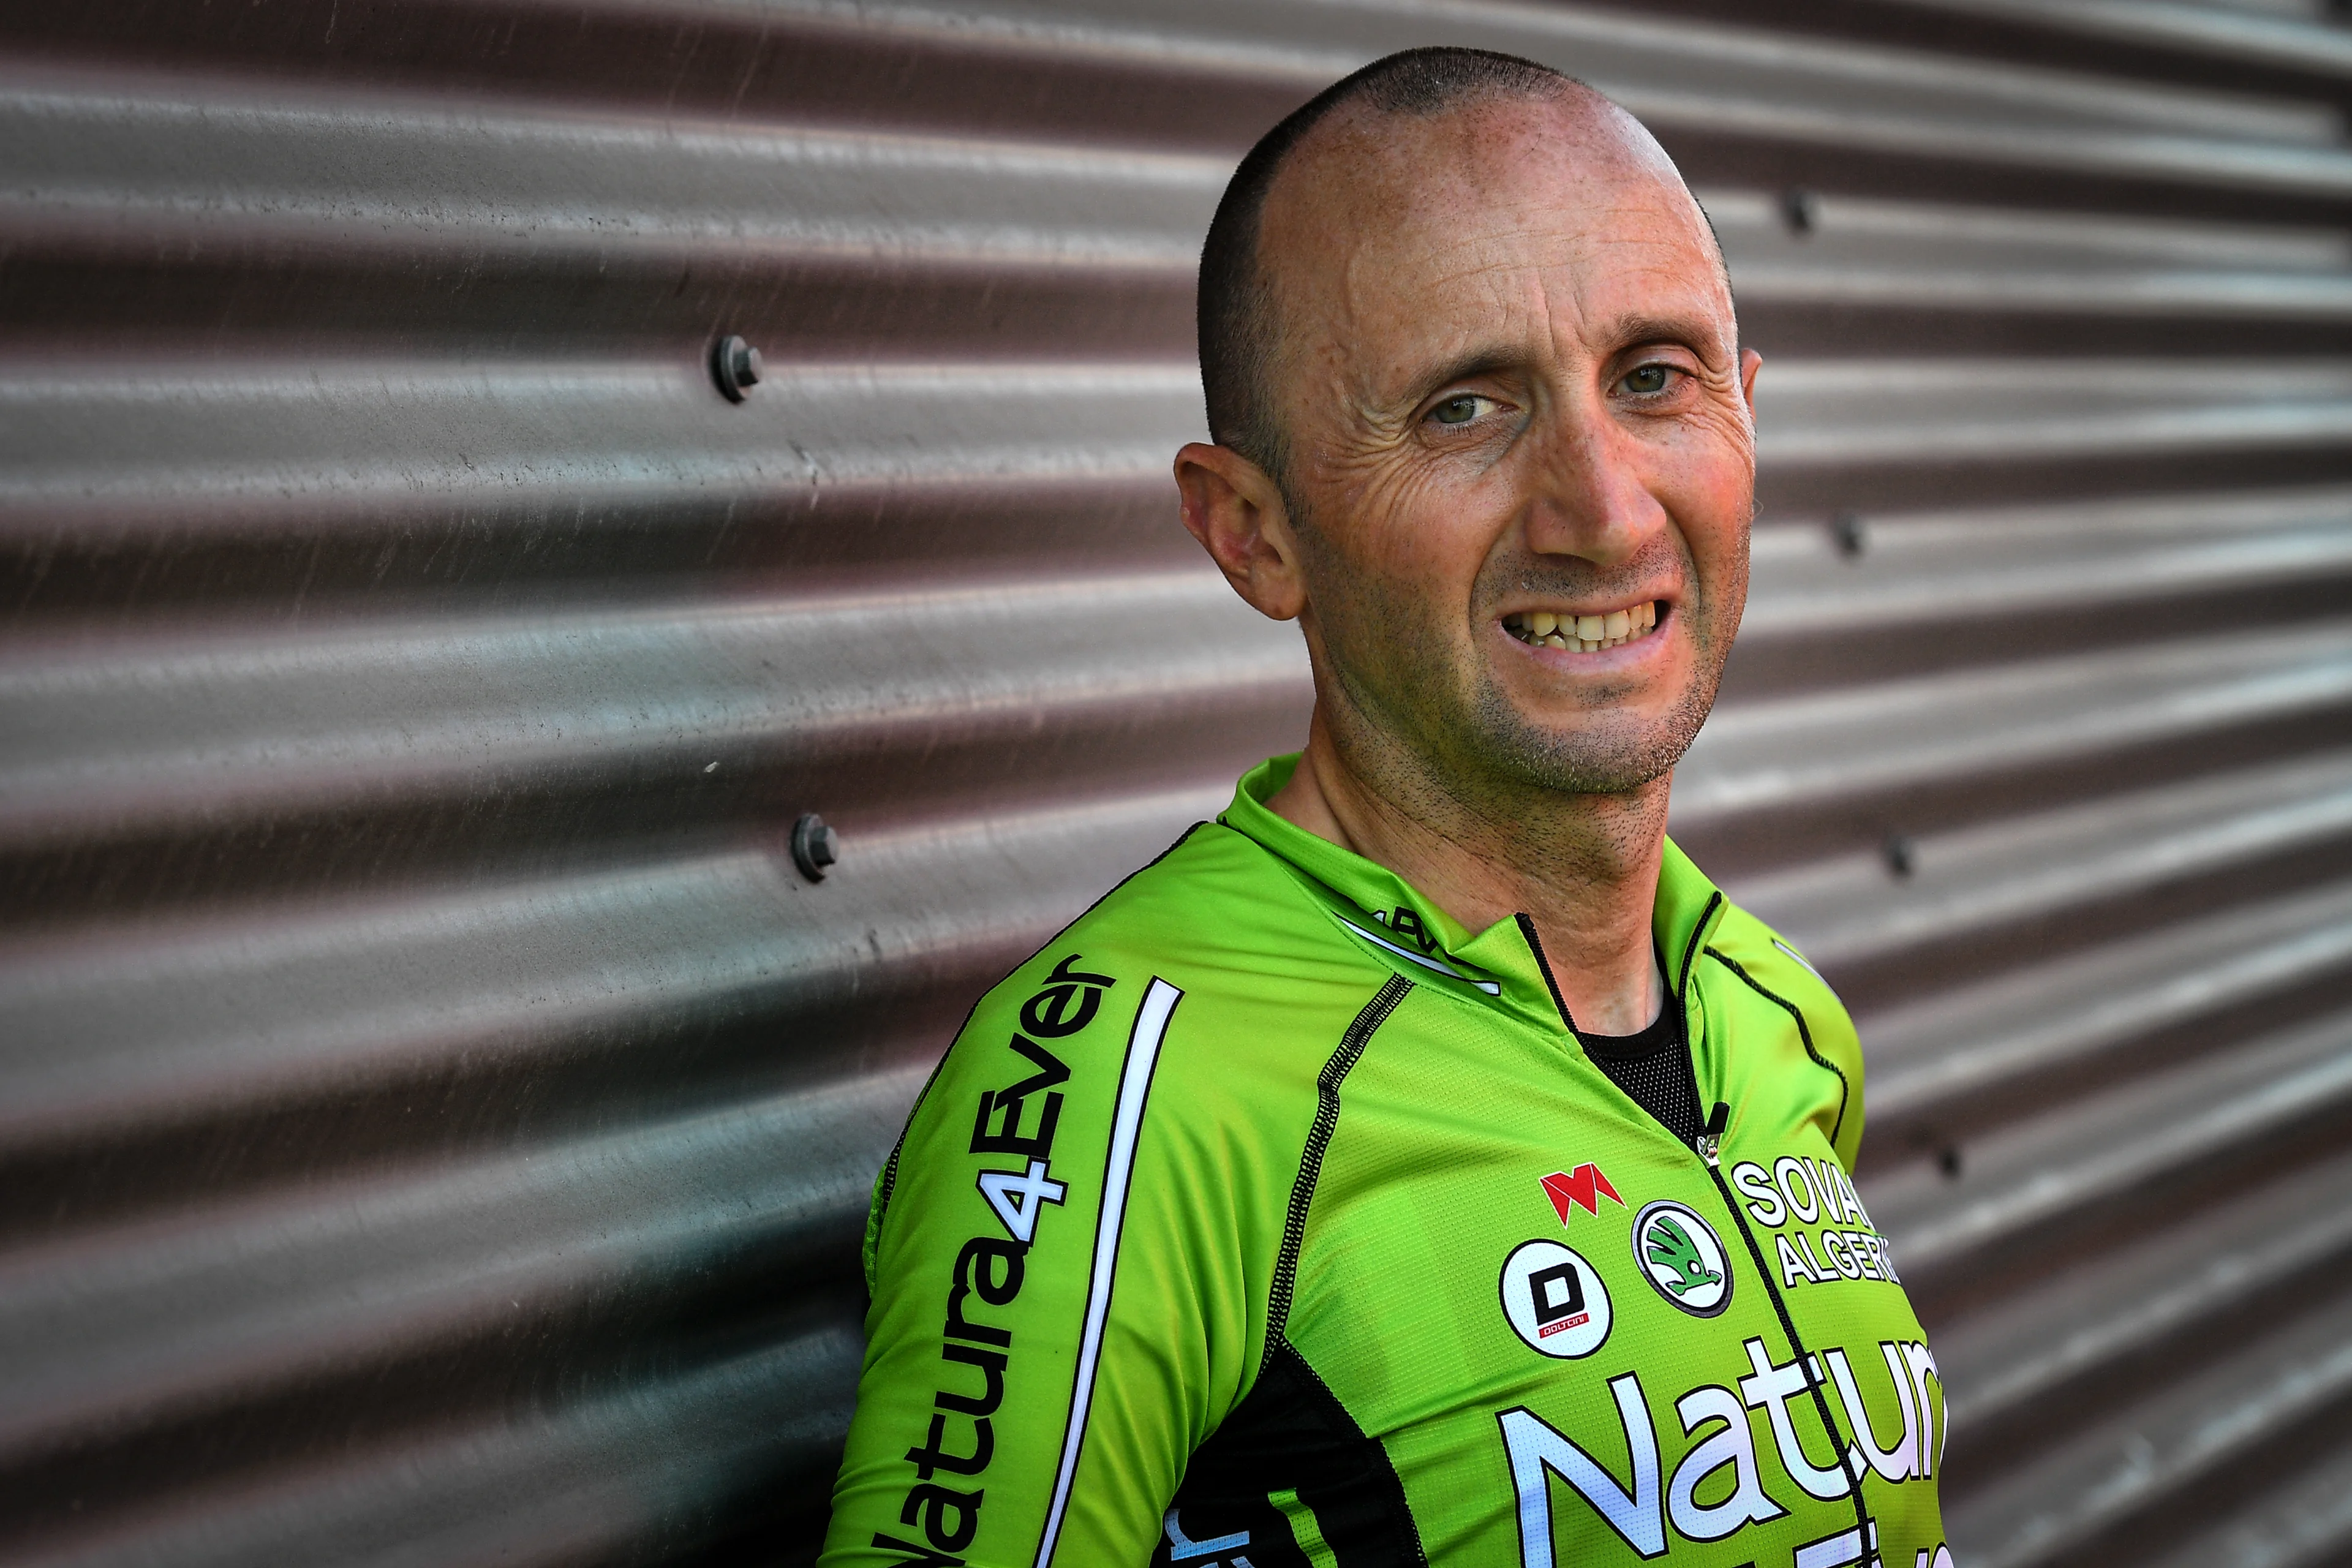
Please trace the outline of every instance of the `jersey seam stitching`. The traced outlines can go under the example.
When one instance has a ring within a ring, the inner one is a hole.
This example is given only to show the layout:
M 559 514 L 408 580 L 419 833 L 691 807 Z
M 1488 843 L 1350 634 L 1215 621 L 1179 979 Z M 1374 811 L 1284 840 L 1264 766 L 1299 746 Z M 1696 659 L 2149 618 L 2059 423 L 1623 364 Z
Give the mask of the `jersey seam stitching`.
M 1841 1085 L 1840 1102 L 1830 1140 L 1833 1146 L 1841 1132 L 1851 1093 L 1850 1082 L 1842 1068 L 1823 1057 L 1815 1046 L 1809 1026 L 1801 1008 L 1794 1003 L 1776 994 L 1759 982 L 1738 962 L 1712 946 L 1703 950 L 1724 965 L 1759 994 L 1788 1012 L 1796 1024 L 1804 1050 L 1812 1062 L 1835 1075 Z
M 1722 893 L 1718 890 L 1712 892 L 1686 944 L 1677 985 L 1678 992 L 1686 991 L 1697 951 L 1707 931 L 1709 922 L 1718 906 L 1724 901 Z
M 908 1131 L 946 1065 L 947 1052 L 943 1051 L 914 1099 L 898 1138 L 894 1143 L 880 1176 L 880 1185 L 877 1202 L 876 1233 L 878 1239 L 880 1226 L 886 1222 Z
M 1259 1367 L 1261 1375 L 1270 1364 L 1285 1333 L 1308 1207 L 1339 1112 L 1339 1088 L 1366 1050 L 1372 1036 L 1413 986 L 1413 983 L 1392 973 L 1351 1022 L 1334 1053 L 1318 1073 L 1317 1082 L 1317 1112 L 1302 1152 L 1300 1166 L 1286 1208 L 1283 1237 L 1269 1295 L 1265 1342 Z

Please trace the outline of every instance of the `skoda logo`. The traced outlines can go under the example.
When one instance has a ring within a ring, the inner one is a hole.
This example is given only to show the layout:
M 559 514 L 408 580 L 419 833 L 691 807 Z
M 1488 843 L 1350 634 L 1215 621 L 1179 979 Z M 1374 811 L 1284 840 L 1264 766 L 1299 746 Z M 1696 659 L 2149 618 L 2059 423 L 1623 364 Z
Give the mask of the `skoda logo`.
M 1712 1317 L 1727 1309 L 1733 1290 L 1728 1256 L 1712 1227 L 1693 1208 L 1674 1201 L 1656 1201 L 1639 1210 L 1631 1231 L 1635 1261 L 1661 1296 L 1674 1306 L 1695 1316 Z
M 1589 1355 L 1606 1341 L 1612 1325 L 1612 1304 L 1598 1271 L 1576 1252 L 1556 1242 L 1537 1238 L 1515 1248 L 1504 1264 L 1499 1282 L 1503 1310 L 1514 1331 L 1531 1348 L 1549 1357 L 1570 1360 Z

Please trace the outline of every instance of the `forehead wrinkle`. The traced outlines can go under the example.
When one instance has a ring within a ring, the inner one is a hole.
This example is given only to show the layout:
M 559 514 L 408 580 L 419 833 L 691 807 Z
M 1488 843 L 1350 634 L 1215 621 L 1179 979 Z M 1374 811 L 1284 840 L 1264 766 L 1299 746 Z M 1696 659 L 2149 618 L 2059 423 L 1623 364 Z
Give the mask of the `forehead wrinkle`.
M 1354 241 L 1338 259 L 1338 288 L 1354 314 L 1371 302 L 1396 301 L 1403 278 L 1420 293 L 1442 293 L 1465 283 L 1527 273 L 1547 289 L 1558 276 L 1576 279 L 1604 261 L 1617 274 L 1656 277 L 1674 284 L 1697 283 L 1709 295 L 1717 280 L 1709 246 L 1694 221 L 1673 222 L 1661 233 L 1656 206 L 1627 199 L 1606 202 L 1559 201 L 1535 209 L 1535 216 L 1553 222 L 1522 222 L 1507 229 L 1464 232 L 1465 205 L 1474 212 L 1491 211 L 1494 204 L 1439 204 L 1436 213 L 1398 215 L 1391 232 L 1377 238 Z
M 1568 101 L 1476 103 L 1423 119 L 1355 107 L 1315 129 L 1274 183 L 1260 223 L 1260 273 L 1272 298 L 1270 370 L 1278 381 L 1320 380 L 1367 417 L 1392 400 L 1380 388 L 1462 356 L 1433 352 L 1421 329 L 1439 325 L 1451 344 L 1517 338 L 1525 349 L 1550 359 L 1563 315 L 1591 333 L 1585 309 L 1592 286 L 1629 276 L 1666 281 L 1675 296 L 1643 313 L 1720 317 L 1716 341 L 1722 342 L 1729 307 L 1710 229 L 1673 166 L 1643 130 L 1608 101 L 1594 95 Z M 1531 219 L 1500 229 L 1479 220 L 1501 209 Z M 1612 250 L 1605 276 L 1587 276 Z M 1511 327 L 1532 321 L 1537 342 Z
M 1479 285 L 1478 299 L 1451 301 L 1451 310 L 1433 300 L 1399 349 L 1398 363 L 1358 365 L 1355 377 L 1368 404 L 1420 396 L 1420 379 L 1450 379 L 1507 366 L 1548 364 L 1557 359 L 1558 336 L 1565 320 L 1588 349 L 1609 353 L 1640 341 L 1684 341 L 1710 358 L 1719 358 L 1728 344 L 1727 305 L 1708 271 L 1693 278 L 1692 258 L 1667 246 L 1640 247 L 1654 254 L 1619 271 L 1645 275 L 1668 286 L 1640 303 L 1597 317 L 1585 295 L 1588 279 L 1578 267 L 1528 267 L 1521 258 L 1486 258 L 1427 280 L 1430 293 L 1469 292 L 1465 285 Z M 1350 261 L 1350 282 L 1367 273 L 1380 279 L 1385 270 L 1360 255 Z M 1467 345 L 1483 340 L 1486 346 L 1475 354 L 1488 363 L 1475 370 L 1449 369 L 1474 356 Z M 1347 314 L 1350 319 L 1362 310 L 1357 288 L 1349 287 Z M 1345 359 L 1349 343 L 1332 340 L 1328 352 Z M 1383 303 L 1391 303 L 1384 279 L 1371 289 Z M 1379 384 L 1393 379 L 1406 383 L 1391 390 Z
M 1488 310 L 1426 311 L 1414 331 L 1391 344 L 1392 353 L 1377 357 L 1348 353 L 1348 345 L 1333 342 L 1330 351 L 1352 384 L 1355 405 L 1366 415 L 1402 415 L 1431 388 L 1437 374 L 1467 360 L 1483 361 L 1490 371 L 1548 363 L 1552 357 L 1550 320 L 1554 313 L 1547 289 L 1502 286 L 1505 279 L 1519 277 L 1516 268 L 1495 267 L 1456 274 L 1452 282 L 1485 282 Z

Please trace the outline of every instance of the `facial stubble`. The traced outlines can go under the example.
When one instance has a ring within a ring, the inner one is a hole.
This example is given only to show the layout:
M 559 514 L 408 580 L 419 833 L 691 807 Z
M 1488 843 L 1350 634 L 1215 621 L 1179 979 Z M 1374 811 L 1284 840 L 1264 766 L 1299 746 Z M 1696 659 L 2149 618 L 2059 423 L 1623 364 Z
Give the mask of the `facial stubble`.
M 1350 752 L 1350 764 L 1392 797 L 1439 795 L 1480 815 L 1504 822 L 1550 796 L 1626 796 L 1666 775 L 1684 757 L 1713 706 L 1738 615 L 1708 594 L 1680 536 L 1669 529 L 1651 545 L 1680 554 L 1678 580 L 1687 586 L 1674 614 L 1694 653 L 1689 676 L 1664 712 L 1637 719 L 1623 705 L 1632 682 L 1589 690 L 1579 711 L 1559 719 L 1531 716 L 1512 695 L 1478 644 L 1507 595 L 1588 603 L 1623 597 L 1660 579 L 1659 563 L 1647 552 L 1614 570 L 1524 555 L 1489 559 L 1473 586 L 1466 645 L 1430 615 L 1435 605 L 1403 583 L 1361 577 L 1334 555 L 1311 521 L 1300 531 L 1324 585 L 1354 577 L 1352 603 L 1341 605 L 1318 595 L 1328 610 L 1318 617 L 1328 671 L 1357 719 L 1336 726 L 1334 739 Z M 1732 564 L 1737 580 L 1744 582 L 1744 559 Z

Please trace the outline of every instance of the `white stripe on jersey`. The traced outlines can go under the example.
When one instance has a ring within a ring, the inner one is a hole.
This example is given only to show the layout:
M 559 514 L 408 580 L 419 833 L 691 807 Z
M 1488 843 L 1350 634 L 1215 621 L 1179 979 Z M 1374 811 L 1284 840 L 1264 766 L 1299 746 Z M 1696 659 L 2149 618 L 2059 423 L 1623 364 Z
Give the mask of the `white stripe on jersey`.
M 1174 1007 L 1184 993 L 1155 975 L 1139 1006 L 1121 1074 L 1097 1226 L 1089 1286 L 1068 1422 L 1053 1495 L 1035 1561 L 1035 1568 L 1048 1568 L 1058 1541 L 1085 1434 L 1087 1412 L 1099 1362 L 1136 1146 L 1152 1073 Z

